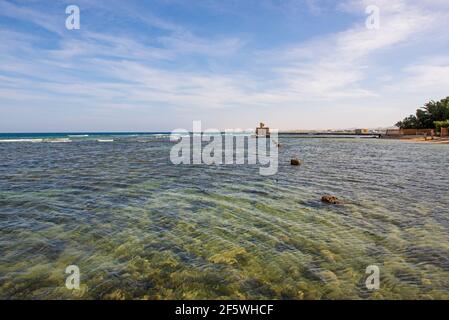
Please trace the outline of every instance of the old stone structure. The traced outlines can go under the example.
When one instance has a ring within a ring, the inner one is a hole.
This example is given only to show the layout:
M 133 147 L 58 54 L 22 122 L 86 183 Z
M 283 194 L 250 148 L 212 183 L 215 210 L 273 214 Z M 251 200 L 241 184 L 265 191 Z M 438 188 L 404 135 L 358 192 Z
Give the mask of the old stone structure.
M 267 126 L 266 128 L 264 123 L 260 123 L 260 126 L 256 128 L 256 136 L 259 137 L 265 136 L 266 137 L 270 137 L 270 130 Z

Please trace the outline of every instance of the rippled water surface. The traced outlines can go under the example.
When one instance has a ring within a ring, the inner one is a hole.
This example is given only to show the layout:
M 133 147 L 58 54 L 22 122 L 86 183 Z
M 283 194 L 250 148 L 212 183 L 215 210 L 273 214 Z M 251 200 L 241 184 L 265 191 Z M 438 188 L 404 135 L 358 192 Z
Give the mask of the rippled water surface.
M 200 299 L 208 298 L 253 299 L 378 299 L 387 298 L 400 299 L 449 298 L 449 146 L 368 139 L 280 138 L 279 173 L 269 177 L 260 176 L 257 166 L 239 166 L 171 165 L 168 152 L 173 145 L 167 139 L 152 137 L 121 137 L 110 143 L 99 143 L 94 140 L 72 138 L 70 143 L 0 143 L 0 298 L 95 299 Z M 65 288 L 65 267 L 75 264 L 81 269 L 81 290 L 72 292 Z M 380 290 L 372 292 L 365 288 L 365 270 L 368 265 L 379 265 L 381 272 Z M 323 194 L 333 194 L 345 200 L 345 205 L 333 206 L 320 203 Z M 305 163 L 300 167 L 290 167 L 290 159 L 297 154 Z

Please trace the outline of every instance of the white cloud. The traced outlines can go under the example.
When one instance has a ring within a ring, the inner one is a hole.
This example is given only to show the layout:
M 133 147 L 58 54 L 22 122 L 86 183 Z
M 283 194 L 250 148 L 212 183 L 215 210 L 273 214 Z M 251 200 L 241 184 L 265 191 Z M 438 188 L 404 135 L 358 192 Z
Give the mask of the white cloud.
M 34 10 L 26 7 L 13 4 L 5 0 L 0 0 L 0 16 L 5 16 L 22 20 L 27 21 L 47 30 L 57 34 L 62 35 L 64 30 L 64 26 L 65 16 L 53 16 L 45 12 L 39 11 Z
M 358 16 L 358 22 L 348 29 L 325 35 L 309 41 L 274 49 L 269 52 L 252 51 L 251 60 L 245 61 L 247 69 L 225 71 L 221 68 L 209 68 L 208 61 L 218 64 L 238 55 L 246 43 L 236 36 L 202 38 L 183 27 L 150 15 L 144 15 L 135 10 L 123 8 L 130 15 L 150 25 L 164 30 L 164 34 L 150 40 L 125 32 L 114 35 L 86 30 L 77 37 L 60 36 L 57 48 L 47 49 L 37 48 L 35 44 L 41 39 L 22 33 L 5 30 L 1 31 L 0 56 L 2 60 L 0 70 L 8 74 L 1 75 L 0 94 L 7 103 L 25 101 L 31 104 L 37 100 L 53 104 L 69 101 L 73 105 L 108 110 L 150 110 L 164 106 L 180 113 L 201 114 L 212 120 L 211 126 L 220 127 L 234 121 L 236 126 L 247 127 L 247 119 L 262 117 L 272 119 L 273 125 L 282 128 L 310 128 L 318 124 L 306 119 L 320 118 L 320 124 L 330 127 L 391 125 L 406 108 L 415 109 L 430 95 L 442 94 L 449 86 L 447 79 L 449 64 L 443 58 L 416 62 L 424 48 L 422 44 L 436 32 L 441 32 L 447 24 L 444 12 L 437 11 L 445 5 L 442 1 L 432 1 L 429 6 L 416 2 L 398 0 L 394 1 L 375 1 L 381 8 L 381 30 L 367 30 L 364 24 L 365 12 L 363 7 L 373 1 L 345 1 L 339 8 Z M 48 16 L 0 0 L 0 6 L 8 16 L 23 19 L 30 17 L 32 22 L 53 32 L 60 33 L 59 28 Z M 398 49 L 409 55 L 403 62 L 410 65 L 396 67 L 389 62 L 385 65 L 381 57 L 393 56 Z M 172 67 L 171 63 L 181 63 L 178 58 L 192 55 L 203 62 L 202 68 L 196 66 Z M 110 7 L 102 2 L 90 2 L 91 6 Z M 402 99 L 402 90 L 407 91 L 407 97 Z M 280 119 L 281 113 L 292 115 Z M 227 116 L 222 116 L 225 110 L 231 110 Z M 309 2 L 312 7 L 321 2 Z

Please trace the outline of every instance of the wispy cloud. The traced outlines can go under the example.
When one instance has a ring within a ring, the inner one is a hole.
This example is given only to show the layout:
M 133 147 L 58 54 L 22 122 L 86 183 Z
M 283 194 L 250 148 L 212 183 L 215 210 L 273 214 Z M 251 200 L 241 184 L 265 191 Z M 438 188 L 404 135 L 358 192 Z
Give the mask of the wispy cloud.
M 20 5 L 16 5 L 5 0 L 0 0 L 0 15 L 21 20 L 29 22 L 34 24 L 49 31 L 57 34 L 62 35 L 64 28 L 64 16 L 53 15 L 49 14 L 44 11 L 38 11 L 28 8 L 26 4 Z
M 438 98 L 431 95 L 443 94 L 448 85 L 443 79 L 448 70 L 444 41 L 433 51 L 426 47 L 428 39 L 438 32 L 439 40 L 447 40 L 447 14 L 445 1 L 374 1 L 381 8 L 381 30 L 368 30 L 365 26 L 365 7 L 373 1 L 344 1 L 337 5 L 327 1 L 289 1 L 282 4 L 283 8 L 298 6 L 316 15 L 329 10 L 344 14 L 352 21 L 350 26 L 304 39 L 288 38 L 269 49 L 260 49 L 251 37 L 242 38 L 241 34 L 230 33 L 225 29 L 211 33 L 185 24 L 141 9 L 140 3 L 133 2 L 125 5 L 123 1 L 78 1 L 91 17 L 96 17 L 96 10 L 101 10 L 102 16 L 109 15 L 111 20 L 127 18 L 109 29 L 103 29 L 92 24 L 82 22 L 82 29 L 74 34 L 64 29 L 64 14 L 58 17 L 35 6 L 17 5 L 9 1 L 0 0 L 0 15 L 18 22 L 0 31 L 0 55 L 0 112 L 11 113 L 33 105 L 66 106 L 89 109 L 92 115 L 104 115 L 108 110 L 113 114 L 134 111 L 136 116 L 125 115 L 129 126 L 133 119 L 141 126 L 140 114 L 151 112 L 168 120 L 148 119 L 148 125 L 158 129 L 171 129 L 156 127 L 173 119 L 173 127 L 184 125 L 196 117 L 203 117 L 216 127 L 234 126 L 247 127 L 262 118 L 271 119 L 274 126 L 281 128 L 298 128 L 390 125 L 408 108 L 414 109 L 423 99 Z M 16 28 L 21 22 L 35 25 L 50 32 L 53 36 Z M 401 88 L 407 91 L 407 97 L 401 101 Z M 8 127 L 3 116 L 0 126 Z M 280 112 L 291 116 L 281 118 Z M 274 6 L 276 1 L 264 4 Z M 138 24 L 131 27 L 127 21 Z

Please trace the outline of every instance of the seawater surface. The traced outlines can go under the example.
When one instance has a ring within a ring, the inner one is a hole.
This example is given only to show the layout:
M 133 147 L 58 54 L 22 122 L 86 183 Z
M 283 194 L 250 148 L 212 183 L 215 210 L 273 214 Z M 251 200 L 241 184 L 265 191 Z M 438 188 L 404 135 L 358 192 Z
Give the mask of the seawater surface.
M 280 137 L 279 172 L 270 177 L 259 176 L 259 167 L 252 165 L 172 165 L 168 157 L 172 144 L 165 135 L 104 135 L 109 142 L 98 143 L 97 136 L 73 134 L 69 143 L 44 143 L 62 136 L 9 136 L 5 139 L 45 139 L 33 142 L 0 142 L 0 299 L 320 299 L 449 299 L 449 146 L 370 139 Z M 65 287 L 65 267 L 76 264 L 81 269 L 81 289 L 72 292 Z M 380 289 L 375 291 L 365 289 L 366 269 L 370 264 L 380 267 Z M 325 193 L 335 195 L 346 202 L 340 206 L 325 205 L 320 200 Z M 290 159 L 295 156 L 304 160 L 301 167 L 290 166 Z

